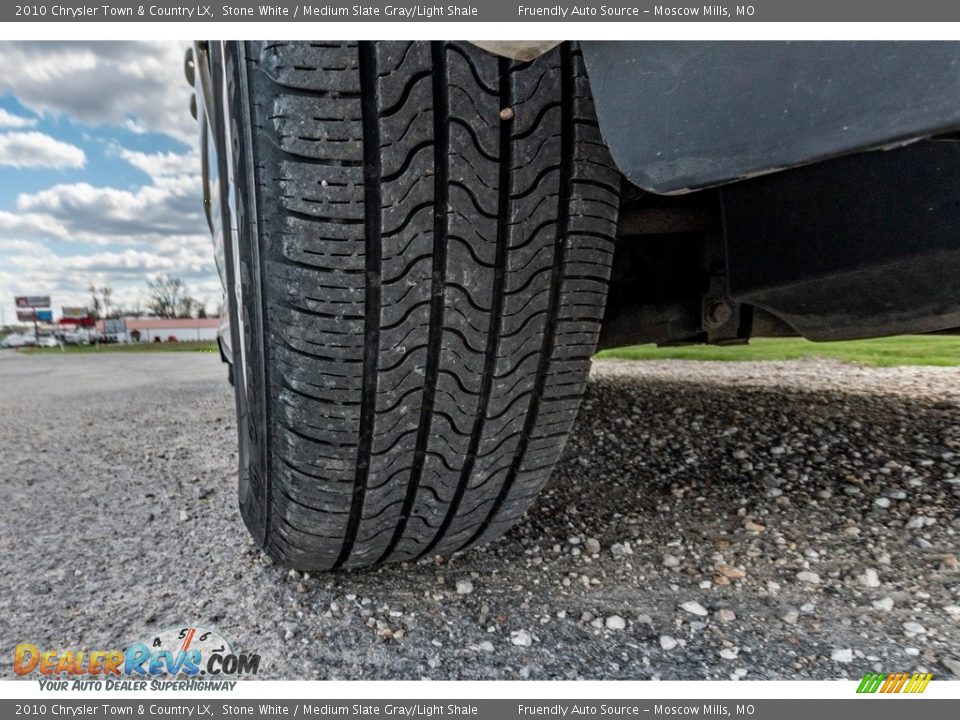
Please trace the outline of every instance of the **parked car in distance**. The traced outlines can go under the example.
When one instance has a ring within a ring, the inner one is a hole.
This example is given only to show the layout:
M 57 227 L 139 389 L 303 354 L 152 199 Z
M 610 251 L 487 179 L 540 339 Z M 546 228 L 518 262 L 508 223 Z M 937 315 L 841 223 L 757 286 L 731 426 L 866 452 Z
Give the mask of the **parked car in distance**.
M 0 346 L 7 348 L 16 348 L 32 346 L 36 346 L 37 340 L 33 334 L 10 333 L 0 342 Z

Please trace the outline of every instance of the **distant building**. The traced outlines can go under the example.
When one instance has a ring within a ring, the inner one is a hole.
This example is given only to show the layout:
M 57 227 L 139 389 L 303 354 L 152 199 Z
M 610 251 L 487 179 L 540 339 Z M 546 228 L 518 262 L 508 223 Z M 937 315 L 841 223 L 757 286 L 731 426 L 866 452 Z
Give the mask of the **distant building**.
M 178 341 L 216 341 L 219 323 L 219 317 L 210 318 L 124 318 L 123 323 L 125 327 L 125 338 L 116 338 L 123 342 L 154 342 L 157 338 L 164 342 L 174 338 Z M 99 332 L 104 333 L 104 321 L 98 321 L 97 325 Z

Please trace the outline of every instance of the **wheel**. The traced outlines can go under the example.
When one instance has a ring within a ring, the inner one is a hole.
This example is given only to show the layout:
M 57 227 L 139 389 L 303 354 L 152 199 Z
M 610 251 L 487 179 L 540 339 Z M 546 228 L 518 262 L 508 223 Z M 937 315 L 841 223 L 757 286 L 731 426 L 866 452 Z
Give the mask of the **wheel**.
M 235 349 L 241 450 L 240 503 L 243 518 L 256 540 L 280 563 L 310 571 L 363 566 L 453 552 L 499 536 L 523 515 L 552 471 L 575 419 L 602 317 L 618 206 L 619 179 L 600 137 L 579 49 L 568 43 L 528 64 L 501 59 L 468 44 L 430 42 L 258 43 L 232 44 L 226 62 L 238 217 L 241 347 Z

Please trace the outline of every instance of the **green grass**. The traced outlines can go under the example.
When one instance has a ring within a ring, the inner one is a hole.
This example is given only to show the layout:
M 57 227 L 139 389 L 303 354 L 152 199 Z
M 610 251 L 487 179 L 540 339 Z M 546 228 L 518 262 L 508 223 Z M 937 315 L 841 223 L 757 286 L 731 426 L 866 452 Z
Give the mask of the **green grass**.
M 762 338 L 751 341 L 748 345 L 726 346 L 692 346 L 659 348 L 653 345 L 632 346 L 603 351 L 596 356 L 601 359 L 655 360 L 674 359 L 705 361 L 758 361 L 789 360 L 803 358 L 827 358 L 845 362 L 884 367 L 906 365 L 947 366 L 960 366 L 960 335 L 927 336 L 901 336 L 878 339 L 816 343 L 796 338 Z
M 948 366 L 960 366 L 960 335 L 927 336 L 901 336 L 879 339 L 817 343 L 795 338 L 762 338 L 751 341 L 748 345 L 726 346 L 694 346 L 659 348 L 653 345 L 632 346 L 603 351 L 596 356 L 600 359 L 652 360 L 678 359 L 701 361 L 766 361 L 808 358 L 825 358 L 880 367 L 907 365 Z M 95 346 L 65 346 L 65 353 L 122 352 L 127 353 L 174 352 L 219 352 L 215 342 L 165 342 L 163 343 L 115 344 Z M 61 354 L 60 348 L 21 348 L 19 352 L 31 354 Z
M 18 352 L 29 354 L 77 354 L 110 352 L 111 353 L 140 353 L 163 352 L 219 352 L 216 342 L 198 341 L 184 341 L 180 342 L 168 342 L 156 343 L 148 342 L 132 344 L 102 344 L 98 346 L 94 345 L 66 345 L 63 350 L 59 348 L 39 348 L 31 347 L 18 349 Z

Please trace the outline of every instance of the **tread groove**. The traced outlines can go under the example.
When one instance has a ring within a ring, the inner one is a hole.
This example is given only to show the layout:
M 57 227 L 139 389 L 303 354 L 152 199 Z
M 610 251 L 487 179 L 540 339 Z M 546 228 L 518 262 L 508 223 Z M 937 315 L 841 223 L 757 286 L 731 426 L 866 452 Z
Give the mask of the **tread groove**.
M 378 561 L 385 561 L 394 553 L 404 533 L 421 485 L 426 454 L 432 424 L 442 344 L 447 252 L 448 219 L 449 139 L 449 111 L 446 47 L 444 42 L 431 42 L 434 146 L 434 218 L 430 310 L 427 357 L 418 430 L 411 469 L 400 517 L 391 540 Z
M 381 306 L 380 286 L 382 269 L 381 224 L 381 167 L 379 131 L 376 51 L 373 42 L 361 42 L 359 48 L 360 82 L 362 90 L 362 120 L 364 131 L 363 153 L 364 157 L 365 264 L 366 272 L 364 333 L 365 337 L 359 441 L 352 501 L 344 541 L 334 565 L 335 570 L 343 565 L 351 555 L 362 518 L 372 452 L 377 392 L 379 339 Z
M 562 297 L 566 243 L 569 227 L 570 195 L 570 180 L 572 173 L 574 131 L 572 59 L 569 44 L 561 45 L 561 137 L 560 198 L 558 204 L 559 217 L 557 225 L 554 257 L 547 320 L 542 340 L 533 391 L 520 437 L 507 475 L 488 513 L 476 531 L 462 547 L 467 547 L 481 538 L 499 514 L 518 475 L 538 418 L 540 401 L 543 396 L 550 363 L 553 353 Z
M 493 288 L 491 293 L 493 305 L 490 311 L 483 371 L 478 403 L 465 460 L 452 499 L 442 522 L 428 545 L 418 554 L 418 558 L 428 555 L 444 537 L 458 513 L 476 463 L 479 446 L 487 418 L 497 359 L 497 353 L 502 327 L 508 244 L 512 154 L 512 119 L 501 119 L 499 131 L 499 182 L 497 204 L 497 240 Z M 500 108 L 510 107 L 512 103 L 512 87 L 509 61 L 501 57 L 498 61 Z

